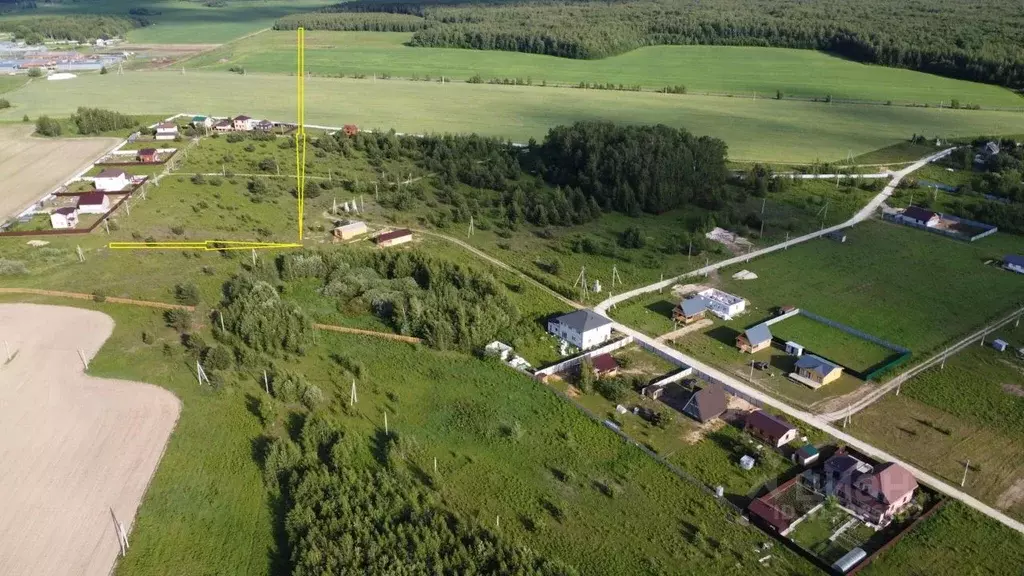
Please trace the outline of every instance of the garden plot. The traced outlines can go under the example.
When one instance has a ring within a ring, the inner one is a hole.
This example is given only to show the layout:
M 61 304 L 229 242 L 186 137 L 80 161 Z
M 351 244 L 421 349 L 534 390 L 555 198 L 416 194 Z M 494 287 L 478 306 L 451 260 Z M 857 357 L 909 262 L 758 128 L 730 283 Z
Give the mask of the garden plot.
M 147 384 L 89 377 L 83 374 L 83 360 L 92 358 L 114 330 L 113 319 L 98 312 L 74 308 L 20 304 L 0 304 L 0 339 L 10 343 L 11 360 L 5 348 L 0 366 L 0 456 L 5 466 L 0 481 L 0 567 L 6 576 L 39 576 L 72 574 L 104 576 L 110 572 L 119 549 L 114 517 L 130 532 L 134 516 L 178 417 L 181 402 L 168 391 Z
M 31 137 L 33 128 L 30 124 L 0 128 L 0 180 L 3 184 L 3 190 L 0 194 L 0 221 L 10 216 L 15 216 L 80 171 L 91 165 L 92 161 L 116 144 L 118 140 L 113 138 L 92 138 L 50 139 Z

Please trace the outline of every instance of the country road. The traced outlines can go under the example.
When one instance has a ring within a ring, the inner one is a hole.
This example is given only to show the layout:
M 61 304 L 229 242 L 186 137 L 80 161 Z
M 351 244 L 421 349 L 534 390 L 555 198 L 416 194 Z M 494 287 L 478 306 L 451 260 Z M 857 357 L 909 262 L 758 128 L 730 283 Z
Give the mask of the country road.
M 603 314 L 608 308 L 642 294 L 668 287 L 684 278 L 702 276 L 713 271 L 796 245 L 854 225 L 867 219 L 889 198 L 903 178 L 933 161 L 943 158 L 955 149 L 951 147 L 919 160 L 903 169 L 892 173 L 892 179 L 884 189 L 850 219 L 842 223 L 745 254 L 724 260 L 684 274 L 610 297 L 595 306 L 595 311 Z
M 866 408 L 880 399 L 886 394 L 906 383 L 910 379 L 942 362 L 950 356 L 969 346 L 979 342 L 982 337 L 999 328 L 1015 320 L 1019 320 L 1024 312 L 1024 308 L 1020 308 L 987 325 L 983 328 L 961 339 L 952 345 L 921 363 L 916 365 L 847 407 L 833 412 L 818 414 L 819 418 L 830 423 L 854 414 Z

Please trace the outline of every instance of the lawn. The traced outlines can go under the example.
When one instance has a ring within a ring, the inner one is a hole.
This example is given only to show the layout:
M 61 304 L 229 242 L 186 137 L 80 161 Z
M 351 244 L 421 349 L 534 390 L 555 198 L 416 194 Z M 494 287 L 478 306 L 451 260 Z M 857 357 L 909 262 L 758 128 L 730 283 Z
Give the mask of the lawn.
M 351 122 L 363 128 L 394 128 L 401 132 L 474 132 L 521 141 L 542 137 L 550 127 L 582 120 L 602 119 L 625 123 L 662 123 L 721 138 L 730 146 L 730 159 L 801 163 L 840 159 L 904 141 L 912 133 L 945 134 L 991 134 L 1024 132 L 1024 117 L 1016 113 L 866 105 L 848 105 L 691 95 L 683 96 L 661 94 L 551 88 L 437 83 L 390 80 L 311 78 L 306 85 L 306 116 L 309 123 L 338 126 Z M 19 120 L 22 114 L 68 114 L 79 106 L 99 106 L 127 113 L 169 113 L 177 111 L 222 115 L 247 114 L 281 120 L 295 119 L 295 79 L 287 76 L 197 71 L 184 76 L 177 72 L 151 72 L 83 76 L 74 80 L 73 90 L 38 81 L 5 95 L 17 109 L 0 112 L 0 120 Z
M 128 34 L 127 41 L 150 44 L 189 43 L 223 43 L 252 32 L 271 27 L 277 18 L 294 13 L 312 11 L 331 3 L 325 0 L 222 0 L 223 6 L 209 7 L 204 3 L 167 0 L 105 0 L 101 2 L 39 3 L 37 9 L 20 13 L 25 15 L 108 14 L 126 17 L 130 8 L 146 8 L 156 13 L 145 17 L 153 23 L 149 26 L 135 29 Z
M 855 547 L 862 545 L 874 535 L 875 531 L 858 521 L 833 540 L 829 540 L 841 527 L 854 517 L 838 506 L 830 507 L 826 504 L 825 506 L 803 520 L 789 535 L 791 539 L 830 565 Z
M 830 93 L 834 98 L 881 102 L 938 104 L 955 98 L 986 107 L 1024 107 L 1024 100 L 1007 89 L 898 69 L 864 65 L 810 50 L 724 46 L 654 46 L 599 60 L 579 60 L 515 52 L 409 47 L 409 33 L 346 32 L 311 31 L 306 33 L 306 67 L 315 75 L 388 75 L 404 78 L 448 78 L 460 83 L 477 74 L 485 80 L 496 78 L 530 79 L 534 83 L 576 85 L 580 83 L 638 85 L 650 90 L 684 84 L 690 93 L 723 93 L 751 97 L 775 97 L 778 90 L 785 95 L 806 98 L 823 98 Z M 271 31 L 219 48 L 189 62 L 190 66 L 226 70 L 234 65 L 258 73 L 291 73 L 295 66 L 295 32 Z
M 771 325 L 772 335 L 785 341 L 794 341 L 805 346 L 807 352 L 815 354 L 859 372 L 866 372 L 871 368 L 884 362 L 899 353 L 811 319 L 801 314 Z

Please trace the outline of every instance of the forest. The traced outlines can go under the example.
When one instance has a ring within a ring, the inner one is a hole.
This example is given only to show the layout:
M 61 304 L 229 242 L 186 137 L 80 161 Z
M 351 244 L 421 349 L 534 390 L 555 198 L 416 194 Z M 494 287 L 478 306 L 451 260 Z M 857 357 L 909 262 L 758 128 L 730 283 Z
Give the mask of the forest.
M 472 575 L 476 574 L 549 576 L 577 574 L 575 569 L 544 558 L 447 509 L 442 500 L 404 469 L 402 437 L 396 432 L 380 438 L 382 466 L 374 469 L 353 464 L 354 453 L 363 449 L 353 445 L 340 425 L 323 415 L 315 413 L 306 417 L 296 442 L 285 436 L 272 440 L 265 462 L 265 479 L 272 496 L 281 502 L 286 515 L 284 525 L 290 554 L 291 574 L 298 576 L 317 576 L 329 574 Z
M 423 2 L 379 2 L 363 0 L 330 6 L 317 13 L 290 16 L 277 22 L 277 29 L 291 29 L 301 25 L 308 29 L 364 30 L 366 12 L 397 15 L 373 21 L 375 28 L 396 31 L 415 29 L 411 45 L 525 52 L 584 59 L 602 58 L 649 45 L 678 44 L 765 46 L 821 50 L 855 61 L 916 70 L 950 77 L 996 84 L 1012 88 L 1024 88 L 1024 13 L 995 0 L 980 0 L 968 3 L 945 0 L 864 0 L 854 3 L 831 0 L 717 0 L 695 3 L 674 0 L 642 0 L 622 2 L 525 2 L 521 3 Z
M 145 18 L 89 15 L 69 15 L 67 16 L 43 16 L 21 17 L 14 19 L 0 19 L 0 32 L 12 33 L 15 38 L 25 41 L 29 44 L 41 44 L 46 40 L 70 40 L 84 42 L 100 38 L 122 37 L 135 27 L 146 26 L 150 23 Z

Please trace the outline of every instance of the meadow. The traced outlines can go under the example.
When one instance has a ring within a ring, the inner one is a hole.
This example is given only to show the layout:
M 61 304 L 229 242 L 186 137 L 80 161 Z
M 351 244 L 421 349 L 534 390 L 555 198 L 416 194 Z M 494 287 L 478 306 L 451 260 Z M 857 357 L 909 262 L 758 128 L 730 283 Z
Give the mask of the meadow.
M 597 60 L 582 60 L 513 52 L 407 46 L 411 33 L 309 31 L 306 35 L 306 67 L 313 75 L 384 75 L 405 78 L 447 78 L 460 83 L 478 74 L 484 80 L 510 78 L 550 84 L 576 85 L 580 83 L 637 86 L 650 90 L 683 84 L 690 93 L 722 93 L 750 97 L 775 97 L 779 90 L 785 96 L 867 101 L 940 105 L 953 99 L 986 107 L 1024 107 L 1024 100 L 1009 90 L 994 86 L 960 81 L 907 70 L 860 64 L 811 50 L 725 46 L 652 46 Z M 234 66 L 256 73 L 292 73 L 295 67 L 295 32 L 269 31 L 224 46 L 188 61 L 190 67 L 224 70 Z
M 336 126 L 352 122 L 364 129 L 391 128 L 407 133 L 442 132 L 472 132 L 519 141 L 542 137 L 551 126 L 598 119 L 631 124 L 664 124 L 683 127 L 696 134 L 719 137 L 729 145 L 729 159 L 789 163 L 808 163 L 818 160 L 837 160 L 901 142 L 914 133 L 953 135 L 1024 133 L 1024 117 L 1017 113 L 809 102 L 609 91 L 386 80 L 313 78 L 306 83 L 306 115 L 308 123 Z M 66 115 L 79 106 L 106 107 L 133 114 L 186 112 L 219 115 L 245 114 L 287 121 L 295 118 L 295 79 L 287 76 L 206 72 L 138 72 L 115 75 L 80 76 L 69 85 L 35 82 L 4 95 L 16 108 L 0 112 L 0 120 L 20 120 L 22 115 Z

